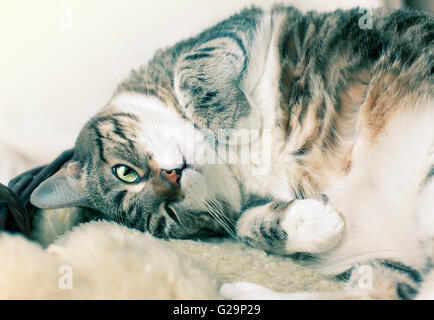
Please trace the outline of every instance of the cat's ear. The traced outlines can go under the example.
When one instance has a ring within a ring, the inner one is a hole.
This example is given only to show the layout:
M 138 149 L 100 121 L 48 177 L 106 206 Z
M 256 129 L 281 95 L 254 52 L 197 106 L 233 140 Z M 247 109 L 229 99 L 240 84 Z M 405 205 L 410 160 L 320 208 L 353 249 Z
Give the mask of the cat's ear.
M 77 161 L 69 161 L 54 175 L 39 185 L 33 192 L 31 196 L 30 201 L 34 206 L 45 209 L 51 209 L 64 207 L 83 206 L 88 206 L 88 193 L 85 188 L 84 177 L 81 167 Z

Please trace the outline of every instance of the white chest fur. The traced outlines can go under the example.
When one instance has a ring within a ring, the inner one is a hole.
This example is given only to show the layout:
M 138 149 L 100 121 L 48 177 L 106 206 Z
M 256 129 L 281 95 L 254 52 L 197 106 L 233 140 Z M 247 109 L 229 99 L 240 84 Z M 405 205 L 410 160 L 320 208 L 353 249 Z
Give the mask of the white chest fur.
M 241 83 L 241 87 L 251 106 L 251 114 L 238 124 L 237 130 L 247 130 L 250 134 L 249 149 L 243 144 L 239 153 L 241 159 L 250 159 L 232 166 L 232 170 L 243 183 L 248 192 L 264 195 L 270 195 L 283 200 L 290 200 L 293 196 L 288 178 L 291 167 L 291 161 L 289 156 L 285 154 L 286 137 L 283 131 L 276 125 L 278 121 L 280 66 L 278 52 L 278 38 L 283 15 L 277 14 L 267 14 L 262 19 L 257 31 L 253 47 L 250 52 L 247 71 Z

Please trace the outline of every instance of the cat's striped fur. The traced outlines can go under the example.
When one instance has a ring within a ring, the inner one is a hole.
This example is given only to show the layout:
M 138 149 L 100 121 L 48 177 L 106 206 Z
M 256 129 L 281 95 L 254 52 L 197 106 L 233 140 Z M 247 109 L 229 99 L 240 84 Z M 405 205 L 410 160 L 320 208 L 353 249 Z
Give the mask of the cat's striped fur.
M 349 284 L 357 283 L 357 267 L 366 264 L 375 271 L 374 289 L 369 292 L 370 297 L 414 297 L 434 254 L 434 181 L 431 176 L 434 160 L 434 19 L 432 15 L 418 12 L 373 10 L 372 29 L 361 25 L 362 10 L 302 14 L 292 7 L 276 7 L 269 14 L 255 8 L 243 11 L 196 36 L 157 53 L 152 60 L 121 83 L 112 99 L 103 110 L 88 122 L 78 137 L 73 160 L 55 176 L 40 186 L 32 196 L 32 202 L 41 207 L 81 205 L 96 209 L 104 217 L 165 238 L 199 237 L 217 233 L 229 233 L 251 245 L 278 254 L 290 255 L 300 252 L 315 254 L 310 265 L 326 273 L 350 275 Z M 248 150 L 259 149 L 258 158 L 251 157 L 245 162 L 211 162 L 210 158 L 221 160 L 223 151 L 241 157 L 246 149 L 239 143 L 232 144 L 238 133 L 250 131 L 256 138 L 247 142 Z M 138 183 L 124 184 L 113 176 L 113 166 L 123 164 L 137 172 L 141 179 Z M 181 172 L 179 184 L 167 179 L 167 172 Z

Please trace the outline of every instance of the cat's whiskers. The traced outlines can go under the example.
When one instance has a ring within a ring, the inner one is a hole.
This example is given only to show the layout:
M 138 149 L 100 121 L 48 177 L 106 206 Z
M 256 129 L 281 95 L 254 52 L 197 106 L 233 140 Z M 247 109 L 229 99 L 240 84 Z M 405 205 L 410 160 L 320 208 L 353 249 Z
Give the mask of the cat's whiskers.
M 177 219 L 172 219 L 173 222 L 172 223 L 176 225 L 177 224 L 179 224 L 180 227 L 184 227 L 185 226 L 180 218 L 180 215 L 179 215 L 177 210 L 172 206 L 170 204 L 166 204 L 171 210 L 175 216 L 176 218 Z
M 126 92 L 122 83 L 121 82 L 120 87 L 121 89 L 124 94 L 126 94 Z
M 236 233 L 235 234 L 233 226 L 234 227 L 233 223 L 228 220 L 228 219 L 221 210 L 221 203 L 217 203 L 213 200 L 210 200 L 206 201 L 205 205 L 208 209 L 208 213 L 223 227 L 225 231 L 235 239 L 240 240 Z
M 122 225 L 125 225 L 125 222 L 123 216 L 124 211 L 123 211 L 121 207 L 120 210 L 117 211 L 115 215 L 115 218 L 118 223 Z
M 229 234 L 236 239 L 239 239 L 235 232 L 234 233 L 236 220 L 234 220 L 225 215 L 222 209 L 229 206 L 224 202 L 219 201 L 215 199 L 207 199 L 202 201 L 203 206 L 207 209 L 207 213 L 209 213 L 225 230 Z M 211 185 L 207 185 L 207 188 L 210 193 L 215 194 L 221 191 L 215 186 Z M 196 181 L 191 181 L 191 187 L 194 191 L 198 189 L 202 186 Z

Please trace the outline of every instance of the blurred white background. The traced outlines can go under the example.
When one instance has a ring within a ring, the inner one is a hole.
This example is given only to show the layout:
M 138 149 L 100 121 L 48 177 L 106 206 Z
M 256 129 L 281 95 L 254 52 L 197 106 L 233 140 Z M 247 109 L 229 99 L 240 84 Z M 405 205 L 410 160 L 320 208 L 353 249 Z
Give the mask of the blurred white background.
M 228 16 L 240 9 L 253 3 L 262 7 L 269 7 L 275 2 L 271 0 L 141 0 L 116 1 L 112 0 L 44 0 L 38 1 L 0 0 L 0 182 L 5 183 L 11 177 L 29 167 L 51 161 L 62 151 L 72 147 L 77 134 L 86 121 L 107 102 L 116 86 L 131 70 L 146 62 L 158 48 L 167 46 L 192 35 Z M 296 5 L 303 10 L 328 10 L 358 6 L 381 6 L 383 0 L 287 0 L 280 3 Z M 400 0 L 384 0 L 394 7 L 399 6 Z

